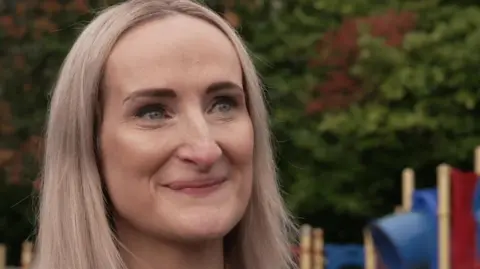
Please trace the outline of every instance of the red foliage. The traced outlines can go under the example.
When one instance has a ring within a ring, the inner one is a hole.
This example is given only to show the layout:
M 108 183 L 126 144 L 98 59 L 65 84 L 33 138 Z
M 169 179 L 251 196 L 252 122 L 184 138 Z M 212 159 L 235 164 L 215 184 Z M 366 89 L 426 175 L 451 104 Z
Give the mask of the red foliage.
M 5 15 L 1 16 L 0 17 L 0 30 L 4 30 L 7 35 L 10 36 L 15 37 L 18 35 L 17 26 L 15 22 L 15 20 L 13 16 Z
M 21 69 L 25 68 L 26 62 L 25 56 L 20 54 L 18 54 L 13 56 L 13 66 L 11 66 L 15 69 L 18 69 L 23 70 Z
M 223 18 L 233 27 L 235 28 L 239 27 L 240 23 L 240 17 L 235 13 L 231 11 L 228 11 L 223 14 Z
M 52 0 L 44 0 L 42 4 L 41 5 L 42 10 L 47 13 L 50 14 L 52 14 L 60 12 L 62 10 L 62 6 L 58 1 Z
M 16 26 L 13 31 L 9 33 L 10 36 L 16 39 L 20 39 L 24 37 L 27 33 L 27 27 L 24 25 L 20 26 Z
M 46 17 L 41 17 L 34 20 L 34 29 L 39 31 L 42 32 L 52 32 L 56 30 L 57 28 L 56 24 L 53 21 Z
M 22 174 L 23 166 L 23 158 L 26 156 L 32 156 L 38 161 L 41 157 L 41 153 L 43 149 L 43 141 L 41 137 L 37 136 L 31 136 L 21 145 L 19 150 L 15 151 L 13 155 L 7 162 L 5 166 L 7 173 L 7 177 L 10 183 L 17 184 L 22 184 L 21 178 Z
M 23 1 L 12 1 L 13 6 L 4 9 L 0 14 L 0 35 L 2 39 L 1 43 L 10 53 L 0 56 L 0 81 L 7 83 L 11 80 L 19 80 L 14 83 L 21 82 L 20 87 L 14 88 L 29 92 L 35 89 L 31 76 L 31 60 L 28 53 L 31 45 L 39 44 L 38 48 L 43 48 L 43 38 L 57 32 L 60 23 L 71 16 L 72 20 L 90 11 L 87 0 L 69 0 L 65 1 L 53 0 L 27 0 Z M 41 137 L 31 136 L 26 139 L 15 137 L 16 128 L 13 124 L 12 115 L 9 103 L 3 100 L 0 104 L 0 135 L 17 140 L 18 143 L 13 143 L 0 148 L 0 169 L 5 170 L 9 182 L 20 184 L 27 183 L 20 179 L 26 176 L 24 167 L 30 158 L 40 162 L 43 141 Z M 38 186 L 38 180 L 33 186 Z M 7 69 L 11 72 L 1 71 Z
M 27 3 L 22 2 L 18 2 L 17 1 L 15 9 L 16 7 L 16 10 L 15 11 L 17 16 L 23 16 L 25 15 L 28 8 L 28 7 Z
M 23 86 L 24 93 L 25 92 L 29 92 L 32 88 L 32 84 L 28 83 L 25 83 Z
M 315 59 L 310 62 L 312 67 L 320 65 L 330 67 L 333 71 L 327 74 L 327 79 L 322 85 L 317 85 L 314 89 L 320 96 L 309 103 L 306 109 L 308 113 L 313 113 L 334 108 L 343 108 L 348 106 L 353 102 L 360 100 L 363 96 L 362 83 L 349 74 L 349 69 L 356 60 L 358 56 L 359 50 L 357 42 L 359 37 L 359 26 L 363 24 L 369 27 L 371 36 L 384 38 L 386 44 L 393 47 L 397 47 L 401 46 L 404 36 L 416 26 L 416 17 L 414 13 L 405 11 L 403 12 L 397 12 L 390 10 L 383 14 L 366 17 L 352 18 L 346 19 L 338 29 L 326 33 L 321 41 L 317 45 L 317 50 L 319 54 L 319 59 Z
M 55 22 L 54 15 L 64 12 L 71 12 L 77 15 L 87 14 L 90 11 L 87 0 L 69 0 L 66 4 L 62 3 L 57 0 L 44 0 L 42 1 L 16 1 L 14 10 L 10 11 L 8 15 L 0 16 L 0 31 L 5 33 L 9 38 L 20 39 L 27 35 L 35 40 L 40 40 L 46 33 L 50 33 L 56 31 L 58 27 Z
M 14 23 L 13 17 L 8 15 L 3 15 L 5 16 L 0 16 L 0 26 L 6 28 L 12 26 Z
M 33 185 L 34 190 L 39 191 L 41 187 L 42 182 L 41 179 L 41 178 L 37 178 L 37 179 L 33 181 L 32 185 Z
M 66 6 L 67 10 L 79 13 L 80 14 L 84 14 L 89 12 L 89 7 L 86 0 L 73 0 L 73 2 L 72 2 Z

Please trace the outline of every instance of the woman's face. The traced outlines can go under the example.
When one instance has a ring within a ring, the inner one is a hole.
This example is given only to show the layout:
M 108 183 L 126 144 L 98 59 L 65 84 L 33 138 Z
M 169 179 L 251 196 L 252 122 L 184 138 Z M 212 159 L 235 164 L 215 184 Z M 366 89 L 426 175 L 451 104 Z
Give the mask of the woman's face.
M 250 198 L 252 186 L 253 128 L 246 105 L 246 94 L 243 87 L 241 66 L 234 47 L 221 31 L 201 20 L 181 15 L 176 15 L 164 19 L 148 22 L 129 31 L 117 44 L 107 62 L 104 81 L 103 119 L 100 136 L 102 170 L 115 213 L 115 220 L 118 226 L 147 235 L 172 240 L 194 241 L 221 238 L 233 228 L 243 216 Z

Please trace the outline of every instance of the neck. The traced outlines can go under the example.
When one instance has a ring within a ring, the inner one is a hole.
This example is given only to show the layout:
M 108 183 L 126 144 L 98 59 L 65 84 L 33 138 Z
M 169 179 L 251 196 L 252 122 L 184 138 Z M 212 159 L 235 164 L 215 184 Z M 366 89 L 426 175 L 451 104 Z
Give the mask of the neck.
M 162 269 L 166 268 L 185 269 L 225 269 L 224 260 L 222 239 L 214 241 L 197 243 L 183 243 L 178 241 L 168 240 L 154 235 L 150 235 L 142 233 L 125 223 L 117 223 L 116 228 L 118 238 L 122 245 L 120 247 L 120 253 L 128 269 Z

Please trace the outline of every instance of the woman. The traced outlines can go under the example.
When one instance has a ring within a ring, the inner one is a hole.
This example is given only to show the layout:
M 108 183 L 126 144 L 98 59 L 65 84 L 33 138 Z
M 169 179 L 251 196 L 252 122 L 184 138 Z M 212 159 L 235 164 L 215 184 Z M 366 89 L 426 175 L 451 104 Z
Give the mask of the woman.
M 43 186 L 41 192 L 38 239 L 33 269 L 157 269 L 222 269 L 279 269 L 291 267 L 289 236 L 293 226 L 283 204 L 275 179 L 275 168 L 270 145 L 267 115 L 258 79 L 253 65 L 241 41 L 223 20 L 207 8 L 186 0 L 133 0 L 108 8 L 86 27 L 72 48 L 63 65 L 52 98 L 47 131 Z

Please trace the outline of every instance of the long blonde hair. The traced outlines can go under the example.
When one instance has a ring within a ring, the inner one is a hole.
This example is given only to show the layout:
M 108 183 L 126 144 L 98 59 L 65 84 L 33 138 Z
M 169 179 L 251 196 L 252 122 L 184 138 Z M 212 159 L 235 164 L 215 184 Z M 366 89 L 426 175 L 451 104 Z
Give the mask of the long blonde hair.
M 118 269 L 125 268 L 118 250 L 119 245 L 110 224 L 101 177 L 96 156 L 96 126 L 101 117 L 99 102 L 104 65 L 118 39 L 127 31 L 142 22 L 176 14 L 184 14 L 205 20 L 222 31 L 230 39 L 236 50 L 242 66 L 249 110 L 254 128 L 254 180 L 252 196 L 246 213 L 238 225 L 225 239 L 226 257 L 231 269 L 284 269 L 294 267 L 291 257 L 290 241 L 296 229 L 284 206 L 276 180 L 276 170 L 273 158 L 267 115 L 262 88 L 247 50 L 236 33 L 222 18 L 207 8 L 188 0 L 132 0 L 108 8 L 99 14 L 82 32 L 71 49 L 62 66 L 51 100 L 46 138 L 46 145 L 39 211 L 39 224 L 33 268 L 38 269 Z

